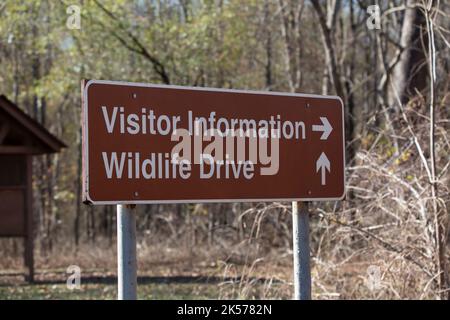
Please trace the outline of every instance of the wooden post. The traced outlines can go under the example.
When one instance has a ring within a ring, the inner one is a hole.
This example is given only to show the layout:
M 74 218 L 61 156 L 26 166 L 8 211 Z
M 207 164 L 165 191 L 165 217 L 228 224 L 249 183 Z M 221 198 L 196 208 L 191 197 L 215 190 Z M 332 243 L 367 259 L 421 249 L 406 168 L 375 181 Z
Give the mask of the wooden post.
M 25 265 L 28 269 L 28 275 L 25 279 L 30 283 L 34 282 L 34 251 L 33 214 L 32 203 L 33 205 L 32 190 L 32 156 L 27 154 L 26 159 L 26 172 L 27 176 L 25 192 L 25 232 L 24 246 L 25 248 L 24 253 L 24 257 Z
M 292 202 L 292 213 L 293 235 L 293 254 L 294 276 L 294 300 L 311 300 L 311 283 L 310 260 L 309 231 L 309 218 L 308 203 L 304 202 L 296 203 L 298 202 Z

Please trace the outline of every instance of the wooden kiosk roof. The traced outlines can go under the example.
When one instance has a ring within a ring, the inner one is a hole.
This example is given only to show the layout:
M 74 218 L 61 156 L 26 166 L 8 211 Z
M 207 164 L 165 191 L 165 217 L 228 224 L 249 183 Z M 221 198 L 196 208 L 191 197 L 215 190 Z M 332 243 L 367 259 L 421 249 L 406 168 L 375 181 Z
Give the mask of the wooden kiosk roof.
M 67 147 L 62 141 L 57 138 L 39 123 L 24 112 L 15 104 L 3 95 L 0 95 L 0 154 L 42 154 L 59 152 L 63 148 Z

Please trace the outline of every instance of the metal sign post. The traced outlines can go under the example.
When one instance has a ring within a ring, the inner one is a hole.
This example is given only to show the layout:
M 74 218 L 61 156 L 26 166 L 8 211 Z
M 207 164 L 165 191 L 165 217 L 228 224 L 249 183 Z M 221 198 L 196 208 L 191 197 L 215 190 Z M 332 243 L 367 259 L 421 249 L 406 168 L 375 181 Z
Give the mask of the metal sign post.
M 136 243 L 136 232 L 135 205 L 117 205 L 117 246 L 118 268 L 118 300 L 137 300 L 137 276 Z
M 302 202 L 298 203 L 296 202 L 292 202 L 292 212 L 293 234 L 293 252 L 294 274 L 294 300 L 311 300 L 311 282 L 310 259 L 309 234 L 309 219 L 308 202 Z

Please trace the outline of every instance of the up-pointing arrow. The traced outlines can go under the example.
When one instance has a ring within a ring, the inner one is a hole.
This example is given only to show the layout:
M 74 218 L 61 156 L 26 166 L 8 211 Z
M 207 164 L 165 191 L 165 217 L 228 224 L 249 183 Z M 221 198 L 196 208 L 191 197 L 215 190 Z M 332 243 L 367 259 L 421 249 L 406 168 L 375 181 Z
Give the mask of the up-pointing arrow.
M 316 162 L 316 171 L 317 173 L 320 169 L 321 171 L 321 185 L 326 185 L 326 169 L 329 173 L 330 171 L 330 162 L 325 153 L 323 151 L 320 156 Z
M 326 117 L 320 117 L 320 119 L 322 123 L 322 125 L 313 125 L 312 128 L 313 131 L 323 132 L 320 138 L 320 140 L 327 140 L 328 136 L 329 136 L 333 129 L 328 120 Z

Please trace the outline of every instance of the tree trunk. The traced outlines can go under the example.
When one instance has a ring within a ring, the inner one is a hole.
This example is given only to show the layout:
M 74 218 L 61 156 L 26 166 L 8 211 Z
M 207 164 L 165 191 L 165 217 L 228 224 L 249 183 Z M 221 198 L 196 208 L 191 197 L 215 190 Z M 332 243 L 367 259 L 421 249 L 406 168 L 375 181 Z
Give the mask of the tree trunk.
M 422 91 L 426 87 L 427 71 L 425 65 L 425 53 L 421 42 L 423 38 L 426 42 L 426 36 L 423 35 L 426 25 L 425 19 L 419 8 L 406 8 L 401 33 L 400 44 L 403 49 L 400 59 L 394 68 L 390 86 L 388 99 L 390 106 L 398 106 L 398 102 L 404 104 L 408 102 L 409 98 L 415 95 L 416 90 Z M 415 0 L 408 0 L 406 5 L 410 6 L 416 2 Z

